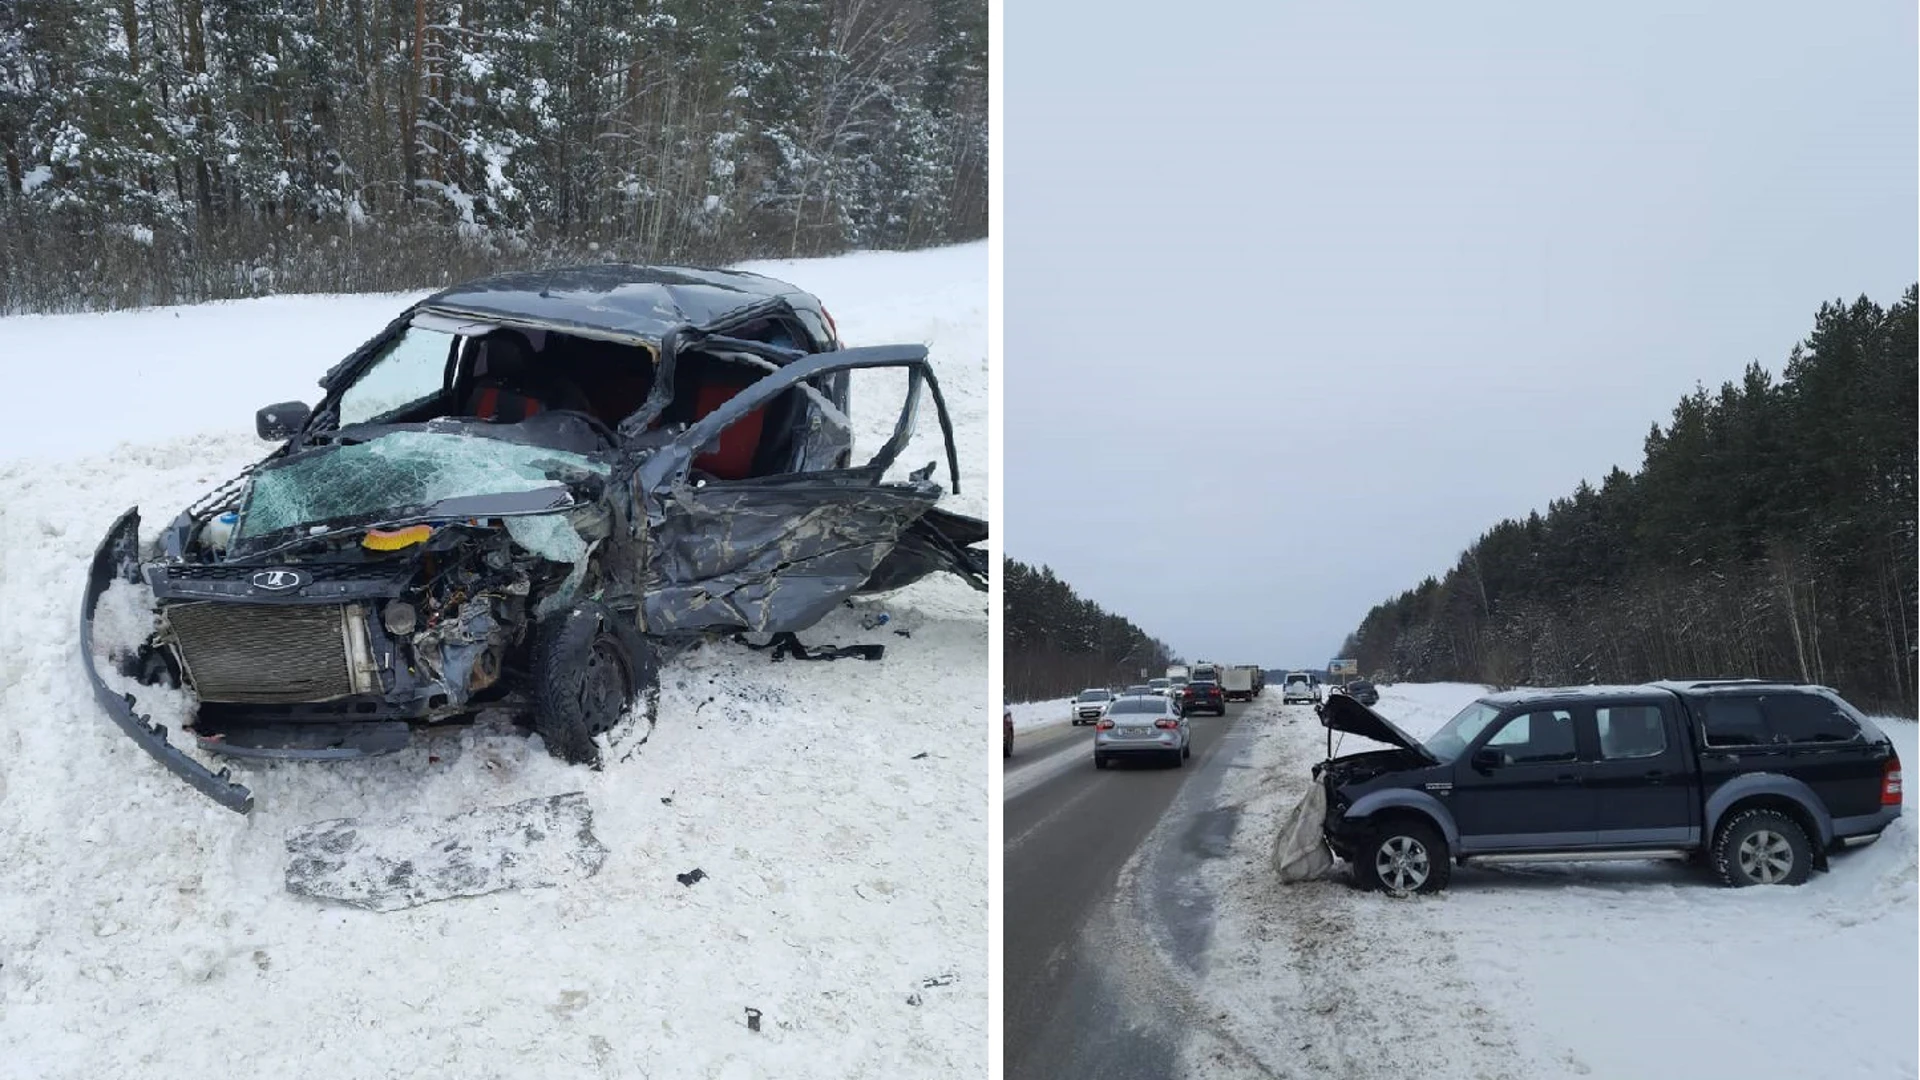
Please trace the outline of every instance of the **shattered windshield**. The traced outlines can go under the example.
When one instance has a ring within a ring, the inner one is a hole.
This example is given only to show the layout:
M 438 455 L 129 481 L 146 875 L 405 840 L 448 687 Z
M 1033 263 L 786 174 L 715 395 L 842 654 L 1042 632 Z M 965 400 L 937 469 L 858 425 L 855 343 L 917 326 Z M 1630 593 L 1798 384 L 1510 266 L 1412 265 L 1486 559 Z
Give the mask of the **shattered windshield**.
M 251 479 L 235 530 L 236 538 L 255 538 L 297 526 L 324 522 L 375 521 L 420 513 L 444 501 L 464 497 L 521 494 L 559 486 L 593 475 L 606 476 L 610 467 L 580 454 L 480 437 L 399 430 L 364 443 L 319 450 L 260 471 Z

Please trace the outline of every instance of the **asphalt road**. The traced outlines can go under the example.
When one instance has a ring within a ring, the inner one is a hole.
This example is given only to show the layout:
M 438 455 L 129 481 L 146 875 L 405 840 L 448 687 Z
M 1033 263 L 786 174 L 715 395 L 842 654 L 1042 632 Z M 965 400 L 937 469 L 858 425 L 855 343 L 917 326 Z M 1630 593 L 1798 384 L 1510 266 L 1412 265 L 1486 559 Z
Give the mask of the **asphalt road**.
M 1174 1074 L 1177 1031 L 1140 1020 L 1141 977 L 1117 959 L 1112 935 L 1139 936 L 1128 920 L 1133 898 L 1116 894 L 1122 869 L 1169 813 L 1194 819 L 1171 822 L 1184 841 L 1130 887 L 1145 892 L 1149 906 L 1174 912 L 1168 930 L 1183 939 L 1205 932 L 1205 910 L 1192 910 L 1193 898 L 1173 895 L 1178 862 L 1223 850 L 1234 822 L 1211 820 L 1201 809 L 1233 758 L 1234 732 L 1248 706 L 1234 703 L 1225 717 L 1193 717 L 1193 755 L 1182 768 L 1141 764 L 1096 771 L 1091 761 L 1091 727 L 1046 729 L 1016 738 L 1015 757 L 1005 764 L 1005 1075 L 1011 1080 L 1073 1080 L 1078 1077 L 1161 1078 Z

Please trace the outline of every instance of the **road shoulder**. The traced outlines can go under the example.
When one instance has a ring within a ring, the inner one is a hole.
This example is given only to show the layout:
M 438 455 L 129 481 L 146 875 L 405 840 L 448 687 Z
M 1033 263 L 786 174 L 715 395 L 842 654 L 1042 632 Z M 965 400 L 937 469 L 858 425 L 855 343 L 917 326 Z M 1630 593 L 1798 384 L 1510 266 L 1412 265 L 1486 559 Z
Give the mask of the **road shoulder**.
M 1203 958 L 1170 958 L 1163 967 L 1183 982 L 1201 1023 L 1183 1048 L 1181 1075 L 1210 1078 L 1321 1076 L 1479 1080 L 1535 1080 L 1586 1073 L 1577 1061 L 1526 1061 L 1505 1018 L 1488 1007 L 1459 960 L 1454 935 L 1446 928 L 1447 897 L 1398 899 L 1353 890 L 1341 868 L 1333 879 L 1288 887 L 1277 883 L 1271 854 L 1283 818 L 1305 792 L 1312 764 L 1324 755 L 1324 734 L 1310 706 L 1275 706 L 1242 723 L 1245 746 L 1202 818 L 1232 816 L 1236 822 L 1222 856 L 1199 862 L 1181 888 L 1206 897 L 1213 915 Z M 1180 936 L 1164 917 L 1156 917 L 1154 939 L 1162 949 L 1178 949 Z M 1161 851 L 1175 839 L 1169 832 L 1157 838 Z

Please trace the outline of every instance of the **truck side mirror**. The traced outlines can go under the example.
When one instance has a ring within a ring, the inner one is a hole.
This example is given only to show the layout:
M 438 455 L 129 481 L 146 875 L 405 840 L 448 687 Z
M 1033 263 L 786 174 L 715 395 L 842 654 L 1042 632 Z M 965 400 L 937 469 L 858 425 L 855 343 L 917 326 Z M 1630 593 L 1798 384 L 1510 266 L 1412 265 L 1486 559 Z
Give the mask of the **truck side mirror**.
M 1473 768 L 1480 771 L 1490 771 L 1499 767 L 1504 763 L 1501 753 L 1495 750 L 1483 748 L 1474 753 L 1469 761 Z
M 256 432 L 262 440 L 284 440 L 290 438 L 304 428 L 311 416 L 311 409 L 304 403 L 295 401 L 276 404 L 259 409 L 256 414 Z

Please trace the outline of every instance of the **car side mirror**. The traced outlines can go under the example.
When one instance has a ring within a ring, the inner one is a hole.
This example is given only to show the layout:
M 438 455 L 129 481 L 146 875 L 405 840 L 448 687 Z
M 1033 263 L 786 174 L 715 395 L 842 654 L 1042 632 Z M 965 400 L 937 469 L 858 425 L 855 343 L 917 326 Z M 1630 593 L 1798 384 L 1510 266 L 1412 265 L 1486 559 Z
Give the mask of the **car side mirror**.
M 1499 751 L 1483 748 L 1474 753 L 1469 762 L 1474 769 L 1482 771 L 1490 771 L 1500 767 L 1503 763 L 1503 756 Z
M 292 437 L 304 428 L 311 416 L 311 409 L 304 403 L 295 401 L 272 405 L 259 409 L 256 414 L 256 432 L 262 440 L 284 440 Z

